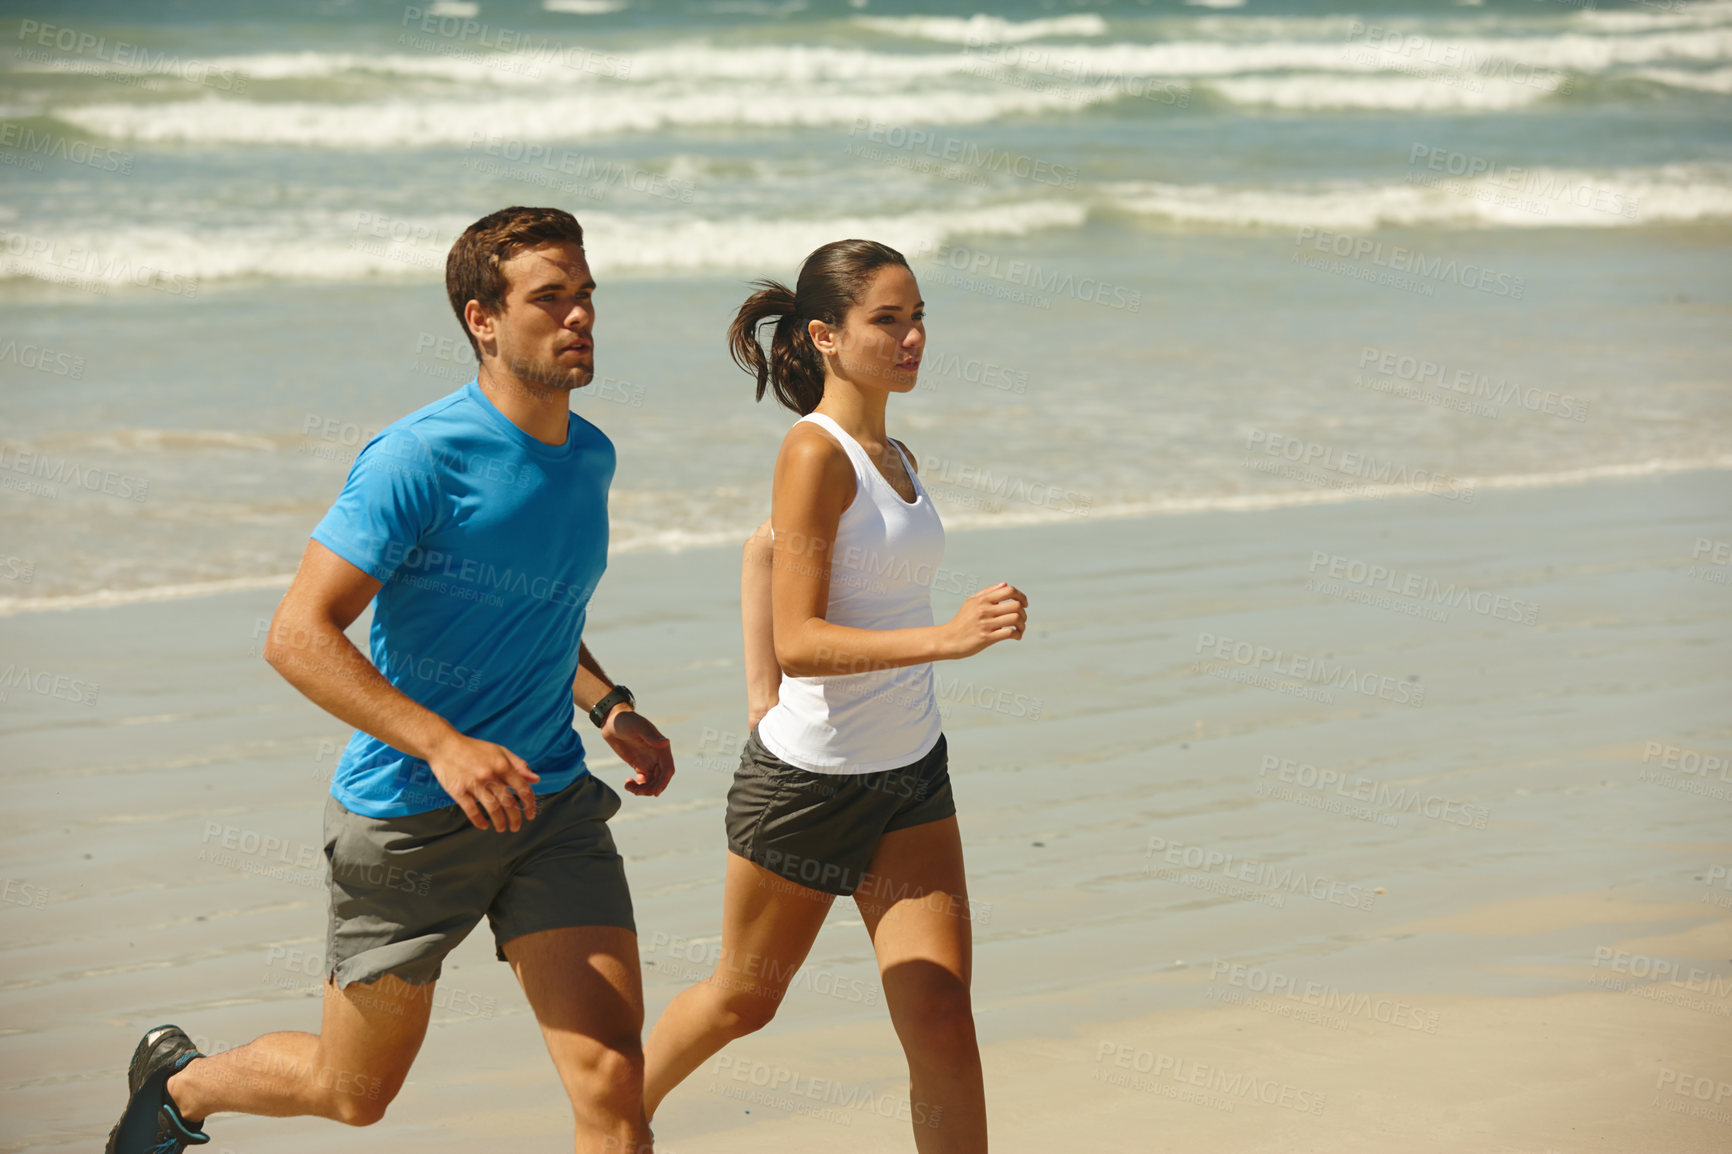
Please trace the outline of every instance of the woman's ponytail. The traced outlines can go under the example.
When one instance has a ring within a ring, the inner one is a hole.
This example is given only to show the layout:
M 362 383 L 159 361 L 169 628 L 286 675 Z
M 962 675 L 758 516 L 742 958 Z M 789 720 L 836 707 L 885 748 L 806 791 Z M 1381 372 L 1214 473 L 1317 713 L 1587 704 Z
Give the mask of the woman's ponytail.
M 767 387 L 772 387 L 779 402 L 803 416 L 813 411 L 823 395 L 824 375 L 822 360 L 810 339 L 806 319 L 800 316 L 795 293 L 775 280 L 759 280 L 759 289 L 742 304 L 728 330 L 730 351 L 733 361 L 756 379 L 756 399 L 762 401 Z M 761 325 L 775 322 L 768 359 L 757 335 Z

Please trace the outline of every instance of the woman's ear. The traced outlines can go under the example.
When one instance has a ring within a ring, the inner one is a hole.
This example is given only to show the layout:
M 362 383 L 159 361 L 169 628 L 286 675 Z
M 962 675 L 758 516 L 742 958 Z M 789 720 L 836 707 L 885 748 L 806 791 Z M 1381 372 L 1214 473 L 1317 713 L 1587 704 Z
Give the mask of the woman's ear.
M 812 343 L 820 354 L 826 356 L 834 356 L 837 352 L 835 334 L 829 325 L 820 320 L 813 319 L 808 322 L 808 333 Z

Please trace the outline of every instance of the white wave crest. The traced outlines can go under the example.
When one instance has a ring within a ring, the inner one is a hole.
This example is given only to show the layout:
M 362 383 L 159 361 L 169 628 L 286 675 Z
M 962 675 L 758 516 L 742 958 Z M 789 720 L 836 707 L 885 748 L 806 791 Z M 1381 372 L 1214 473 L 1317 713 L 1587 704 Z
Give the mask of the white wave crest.
M 629 5 L 629 0 L 543 0 L 542 8 L 549 12 L 579 15 L 603 15 L 625 10 Z
M 1539 83 L 1522 83 L 1456 74 L 1421 77 L 1364 76 L 1360 77 L 1313 74 L 1282 77 L 1262 77 L 1210 80 L 1204 87 L 1235 104 L 1297 110 L 1502 111 L 1526 107 L 1543 100 L 1564 86 L 1565 77 L 1551 77 Z
M 1465 39 L 1425 38 L 1411 51 L 1348 34 L 1323 39 L 1139 44 L 998 44 L 985 51 L 900 53 L 805 45 L 716 46 L 695 41 L 613 56 L 554 41 L 518 52 L 287 52 L 217 58 L 209 66 L 266 80 L 361 78 L 374 83 L 403 80 L 374 98 L 271 100 L 215 95 L 143 104 L 114 100 L 52 108 L 52 117 L 87 133 L 134 142 L 390 150 L 461 145 L 499 134 L 534 141 L 577 140 L 710 127 L 789 128 L 847 124 L 868 118 L 900 124 L 976 124 L 1022 115 L 1063 114 L 1119 101 L 1152 82 L 1211 77 L 1218 97 L 1240 106 L 1303 110 L 1496 111 L 1520 109 L 1564 92 L 1581 75 L 1645 66 L 1651 82 L 1722 92 L 1726 70 L 1695 72 L 1732 58 L 1732 28 L 1622 36 L 1567 35 Z M 51 60 L 17 67 L 51 71 L 82 63 Z
M 1248 493 L 1221 493 L 1112 502 L 1093 505 L 1087 515 L 1092 519 L 1123 519 L 1219 512 L 1245 512 L 1390 499 L 1420 499 L 1427 494 L 1408 486 L 1367 484 L 1348 488 L 1301 489 Z M 1494 490 L 1559 487 L 1596 481 L 1668 475 L 1682 472 L 1732 470 L 1732 453 L 1699 458 L 1662 458 L 1544 472 L 1453 477 L 1456 490 L 1477 493 Z M 1052 509 L 1015 509 L 994 513 L 953 510 L 945 513 L 946 529 L 1008 528 L 1034 524 L 1075 522 L 1076 513 Z
M 1384 227 L 1527 228 L 1564 227 L 1624 227 L 1732 218 L 1732 168 L 1721 165 L 1679 165 L 1603 171 L 1498 166 L 1493 175 L 1468 178 L 1430 169 L 1422 159 L 1401 183 L 1348 183 L 1268 189 L 1228 188 L 1214 185 L 1124 184 L 1103 188 L 1115 207 L 1180 223 L 1229 228 L 1318 228 L 1363 231 Z
M 967 235 L 1021 236 L 1045 229 L 1078 227 L 1087 217 L 1085 205 L 1054 201 L 1031 201 L 974 209 L 810 220 L 692 220 L 649 223 L 632 219 L 597 223 L 590 251 L 597 270 L 684 271 L 723 269 L 792 268 L 817 246 L 846 236 L 872 237 L 906 253 L 931 250 L 951 237 Z
M 1382 28 L 1374 41 L 1362 26 L 1307 37 L 1179 40 L 1156 43 L 1042 44 L 1011 34 L 976 45 L 966 41 L 971 21 L 954 20 L 955 41 L 969 45 L 961 52 L 907 53 L 815 45 L 719 45 L 696 41 L 608 54 L 551 36 L 515 51 L 446 51 L 443 43 L 431 51 L 334 52 L 308 51 L 214 57 L 205 64 L 256 79 L 322 78 L 347 74 L 394 74 L 464 83 L 526 84 L 607 82 L 639 90 L 655 81 L 672 81 L 682 92 L 709 92 L 715 82 L 904 82 L 980 74 L 994 67 L 1064 80 L 1122 76 L 1156 77 L 1239 76 L 1280 71 L 1407 74 L 1458 73 L 1493 80 L 1524 79 L 1535 70 L 1597 74 L 1621 67 L 1668 64 L 1711 65 L 1732 60 L 1732 27 L 1602 36 L 1584 32 L 1508 37 L 1451 37 L 1420 32 L 1404 37 Z M 21 61 L 10 66 L 19 72 L 74 72 L 86 70 L 87 61 L 71 59 Z M 124 61 L 104 66 L 120 73 L 161 71 L 157 63 Z M 889 26 L 938 17 L 868 18 Z M 1099 17 L 1067 16 L 1028 24 L 1045 26 Z M 763 102 L 782 96 L 753 89 Z
M 1582 33 L 1497 37 L 1451 37 L 1419 33 L 1407 38 L 1387 34 L 1375 41 L 1350 23 L 1347 31 L 1301 39 L 1271 37 L 1249 41 L 1196 39 L 1152 43 L 1058 44 L 1000 42 L 989 50 L 911 55 L 793 46 L 729 48 L 692 43 L 625 55 L 631 77 L 678 77 L 694 81 L 722 77 L 773 79 L 790 70 L 799 79 L 819 67 L 828 77 L 907 77 L 911 68 L 927 75 L 972 72 L 988 62 L 1056 77 L 1233 75 L 1281 70 L 1408 73 L 1436 71 L 1469 73 L 1497 80 L 1538 70 L 1598 73 L 1616 67 L 1669 61 L 1707 63 L 1732 59 L 1732 29 L 1605 36 Z
M 931 16 L 855 17 L 854 24 L 891 35 L 949 43 L 976 45 L 995 43 L 1017 43 L 1053 37 L 1092 37 L 1106 35 L 1107 23 L 1099 14 L 1087 13 L 1035 19 L 1020 22 L 983 14 L 966 18 Z
M 790 84 L 770 93 L 760 85 L 703 89 L 680 85 L 641 91 L 621 89 L 544 98 L 397 99 L 357 104 L 210 99 L 139 105 L 111 103 L 56 110 L 57 120 L 107 138 L 154 143 L 295 145 L 320 148 L 391 149 L 466 145 L 492 138 L 544 141 L 592 139 L 673 129 L 730 126 L 761 128 L 830 127 L 872 120 L 895 124 L 977 124 L 1013 115 L 1075 110 L 1090 103 L 1109 103 L 1123 94 L 1115 84 L 1045 90 L 993 85 L 970 92 L 912 84 L 895 88 L 815 84 Z
M 1574 14 L 1574 21 L 1591 29 L 1614 32 L 1628 32 L 1689 27 L 1709 27 L 1732 24 L 1732 3 L 1725 0 L 1653 0 L 1645 5 L 1650 11 L 1600 9 L 1588 7 Z
M 617 73 L 625 67 L 619 58 L 603 57 L 579 48 L 551 48 L 538 52 L 379 53 L 304 51 L 226 57 L 211 61 L 213 68 L 226 68 L 253 81 L 370 77 L 441 81 L 455 85 L 546 86 L 551 79 L 564 84 L 594 83 L 605 72 Z
M 1635 69 L 1626 75 L 1673 87 L 1722 94 L 1732 93 L 1732 68 L 1724 68 L 1701 70 L 1666 69 Z
M 30 598 L 0 597 L 0 617 L 28 612 L 61 611 L 183 599 L 262 589 L 287 588 L 294 574 L 231 578 L 126 589 L 105 589 L 87 593 L 54 595 Z
M 304 438 L 298 431 L 270 433 L 237 430 L 205 429 L 116 428 L 94 432 L 70 432 L 45 435 L 35 441 L 34 446 L 61 453 L 131 451 L 158 452 L 176 454 L 194 451 L 230 451 L 269 452 L 292 451 Z
M 84 281 L 121 285 L 139 283 L 137 269 L 152 269 L 159 283 L 190 284 L 243 278 L 334 281 L 378 279 L 437 280 L 443 276 L 446 250 L 469 221 L 452 215 L 399 220 L 401 234 L 426 239 L 393 243 L 356 228 L 354 213 L 284 218 L 269 226 L 208 232 L 161 227 L 118 229 L 99 236 L 76 232 L 38 237 L 44 247 L 14 256 L 0 248 L 0 278 L 68 281 L 65 253 L 97 253 L 101 259 L 79 265 Z M 1044 229 L 1078 227 L 1087 217 L 1087 207 L 1075 202 L 1023 201 L 970 208 L 879 216 L 840 216 L 809 219 L 675 216 L 633 217 L 602 213 L 584 213 L 589 261 L 598 274 L 654 274 L 736 269 L 747 271 L 791 268 L 818 245 L 848 236 L 868 236 L 906 251 L 926 251 L 958 235 L 1022 236 Z
M 76 229 L 32 233 L 29 245 L 9 245 L 0 251 L 0 279 L 33 279 L 52 283 L 154 287 L 181 296 L 196 295 L 201 282 L 250 277 L 297 280 L 421 279 L 442 276 L 448 244 L 470 223 L 459 216 L 415 220 L 415 241 L 378 240 L 356 226 L 356 213 L 287 216 L 264 226 L 203 232 L 193 226 L 143 225 L 91 231 Z

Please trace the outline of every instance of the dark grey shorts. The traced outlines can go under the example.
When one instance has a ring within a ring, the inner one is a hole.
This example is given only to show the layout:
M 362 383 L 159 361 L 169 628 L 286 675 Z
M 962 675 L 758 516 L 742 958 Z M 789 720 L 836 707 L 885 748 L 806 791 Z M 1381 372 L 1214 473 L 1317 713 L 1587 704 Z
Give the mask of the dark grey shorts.
M 477 829 L 457 805 L 406 817 L 370 818 L 353 813 L 330 797 L 324 815 L 325 851 L 331 872 L 326 974 L 341 987 L 390 975 L 422 986 L 439 978 L 443 959 L 486 915 L 502 961 L 504 943 L 528 933 L 571 926 L 606 925 L 636 930 L 623 865 L 606 823 L 621 807 L 616 791 L 592 775 L 586 773 L 558 793 L 538 798 L 538 816 L 516 833 Z
M 727 797 L 725 824 L 730 851 L 792 882 L 838 896 L 852 895 L 859 886 L 884 833 L 945 819 L 956 814 L 947 765 L 947 743 L 942 734 L 931 752 L 909 766 L 866 774 L 816 773 L 790 765 L 773 754 L 760 742 L 755 727 L 749 736 Z

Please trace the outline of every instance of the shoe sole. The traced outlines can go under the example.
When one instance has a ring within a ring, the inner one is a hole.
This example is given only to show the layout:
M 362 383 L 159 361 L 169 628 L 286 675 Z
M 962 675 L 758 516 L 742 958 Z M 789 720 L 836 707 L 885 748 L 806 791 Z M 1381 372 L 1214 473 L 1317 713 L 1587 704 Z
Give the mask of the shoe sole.
M 163 1025 L 148 1031 L 140 1041 L 129 1064 L 128 1077 L 129 1094 L 135 1093 L 143 1082 L 156 1048 L 164 1039 L 177 1034 L 184 1036 L 184 1031 L 173 1025 Z

